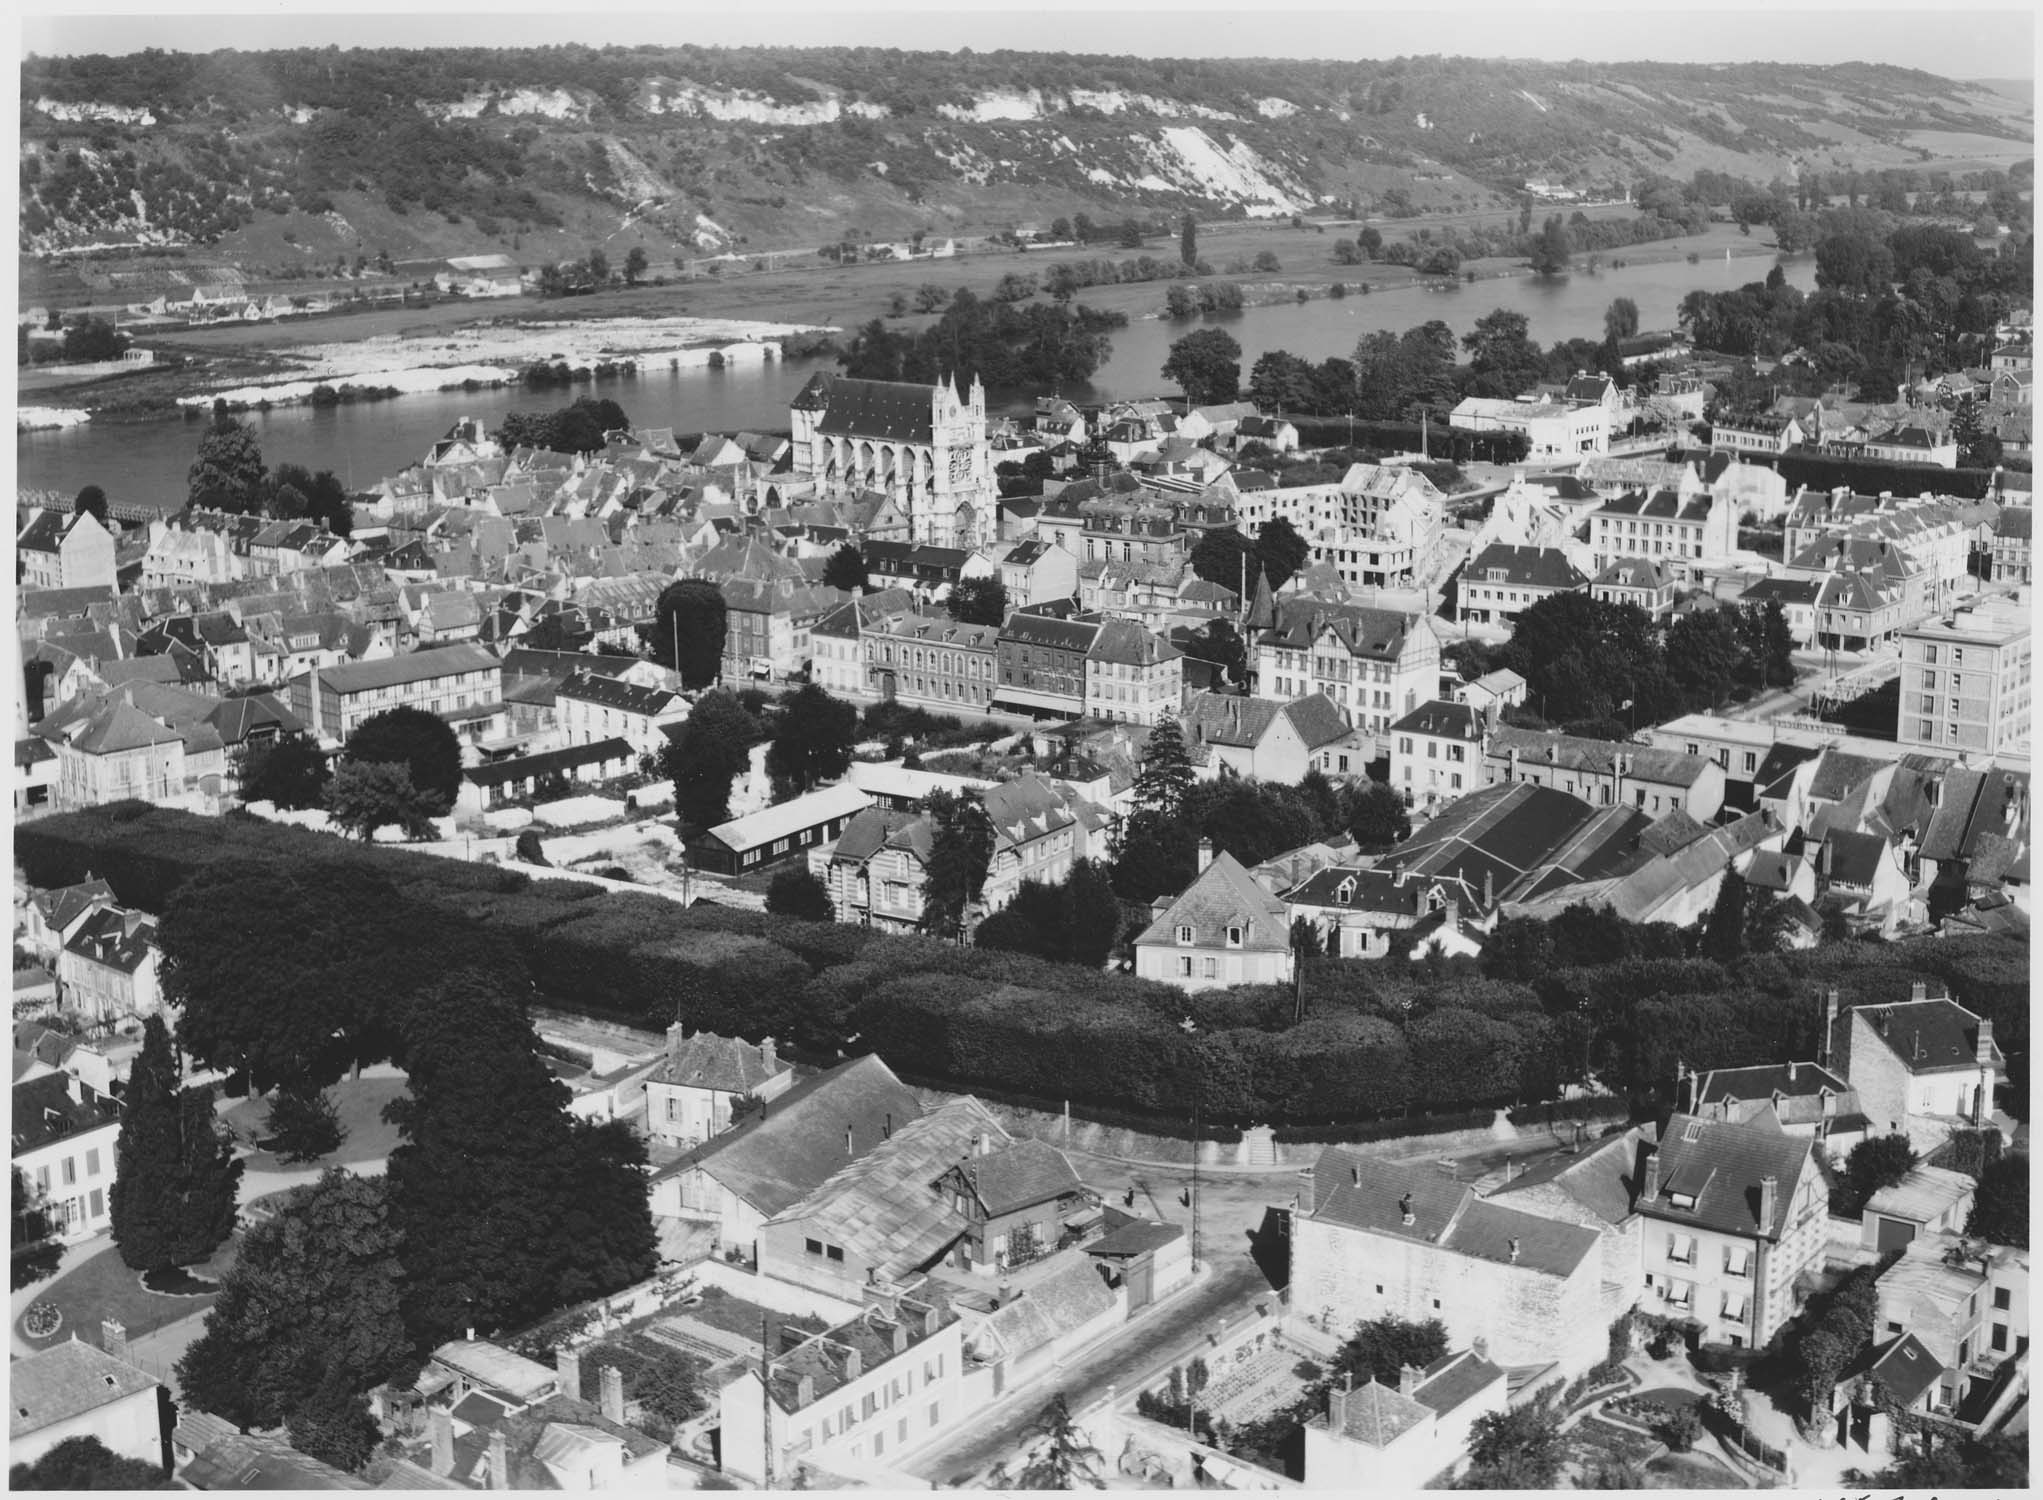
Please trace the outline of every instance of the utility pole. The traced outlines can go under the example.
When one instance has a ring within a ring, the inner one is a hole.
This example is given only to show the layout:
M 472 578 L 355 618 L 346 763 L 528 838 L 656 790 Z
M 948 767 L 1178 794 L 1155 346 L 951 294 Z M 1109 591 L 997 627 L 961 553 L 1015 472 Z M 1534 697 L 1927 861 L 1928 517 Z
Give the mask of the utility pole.
M 761 1374 L 762 1388 L 762 1462 L 761 1491 L 773 1488 L 772 1462 L 773 1458 L 772 1431 L 772 1401 L 770 1383 L 772 1356 L 771 1346 L 768 1340 L 768 1317 L 762 1312 L 760 1320 L 762 1352 Z

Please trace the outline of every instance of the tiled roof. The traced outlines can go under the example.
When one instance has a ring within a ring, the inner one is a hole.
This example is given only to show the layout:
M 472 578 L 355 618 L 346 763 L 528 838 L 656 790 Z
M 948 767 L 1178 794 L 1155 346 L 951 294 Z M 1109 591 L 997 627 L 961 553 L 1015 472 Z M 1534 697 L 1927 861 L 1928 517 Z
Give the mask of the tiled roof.
M 1279 952 L 1289 949 L 1289 925 L 1285 903 L 1264 890 L 1229 852 L 1222 851 L 1137 939 L 1138 945 L 1175 945 L 1175 930 L 1181 926 L 1191 926 L 1196 944 L 1219 947 L 1228 927 L 1244 927 L 1242 951 Z
M 1020 1296 L 1002 1306 L 982 1323 L 973 1337 L 997 1339 L 1000 1353 L 1011 1359 L 1038 1349 L 1104 1315 L 1115 1303 L 1115 1296 L 1093 1263 L 1081 1258 L 1028 1287 Z
M 1340 1413 L 1337 1435 L 1379 1450 L 1386 1449 L 1405 1433 L 1432 1419 L 1433 1410 L 1387 1384 L 1372 1380 L 1359 1387 L 1345 1392 L 1337 1399 Z M 1335 1429 L 1331 1410 L 1326 1420 L 1330 1431 Z
M 152 953 L 156 927 L 155 922 L 139 913 L 108 907 L 92 912 L 65 943 L 67 951 L 102 966 L 133 974 Z
M 16 1440 L 159 1386 L 159 1380 L 81 1340 L 74 1334 L 71 1339 L 14 1361 L 9 1369 L 10 1440 Z
M 1451 804 L 1398 848 L 1394 861 L 1418 875 L 1453 875 L 1480 893 L 1488 881 L 1498 902 L 1524 898 L 1549 885 L 1556 870 L 1580 880 L 1613 877 L 1649 857 L 1636 847 L 1636 835 L 1651 823 L 1645 814 L 1632 807 L 1598 809 L 1565 792 L 1520 781 L 1484 788 Z
M 619 736 L 597 742 L 575 745 L 465 768 L 462 773 L 466 780 L 480 787 L 498 787 L 533 776 L 572 770 L 585 766 L 634 761 L 636 753 L 628 741 Z
M 500 660 L 483 646 L 468 644 L 458 644 L 380 660 L 348 663 L 320 670 L 319 675 L 322 690 L 337 693 L 354 693 L 409 684 L 457 674 L 500 669 Z
M 1872 1031 L 1913 1073 L 1976 1067 L 1979 1017 L 1949 999 L 1931 999 L 1854 1009 L 1854 1017 L 1863 1017 Z M 2005 1059 L 1997 1042 L 1991 1044 L 1995 1067 L 2005 1069 Z
M 1816 1063 L 1795 1062 L 1713 1070 L 1701 1077 L 1696 1098 L 1703 1106 L 1781 1097 L 1819 1097 L 1825 1089 L 1840 1096 L 1850 1090 L 1845 1078 Z
M 1932 1386 L 1943 1378 L 1946 1369 L 1913 1333 L 1903 1333 L 1882 1350 L 1866 1372 L 1870 1378 L 1878 1382 L 1896 1404 L 1905 1409 L 1911 1406 Z
M 919 813 L 870 806 L 853 816 L 834 846 L 831 860 L 862 864 L 886 848 L 905 847 L 925 862 L 931 850 L 933 836 L 926 818 Z
M 1798 1184 L 1808 1162 L 1811 1144 L 1807 1139 L 1784 1134 L 1778 1129 L 1674 1114 L 1661 1132 L 1659 1158 L 1661 1189 L 1656 1199 L 1641 1198 L 1636 1205 L 1638 1212 L 1669 1223 L 1690 1223 L 1731 1235 L 1777 1239 L 1785 1229 Z M 1772 1222 L 1760 1223 L 1761 1179 L 1770 1175 L 1776 1180 Z M 1692 1209 L 1673 1206 L 1676 1191 L 1695 1197 Z
M 1053 648 L 1085 654 L 1089 651 L 1101 627 L 1101 622 L 1094 620 L 1061 619 L 1017 609 L 1010 614 L 999 634 L 1000 642 L 1032 647 Z
M 896 1131 L 921 1115 L 922 1107 L 915 1093 L 896 1078 L 879 1057 L 868 1054 L 802 1082 L 768 1104 L 764 1114 L 710 1140 L 654 1175 L 666 1176 L 693 1169 L 703 1170 L 739 1199 L 765 1215 L 779 1214 L 803 1200 L 846 1162 L 846 1131 L 851 1131 L 854 1151 L 871 1151 L 885 1139 L 890 1124 Z
M 1471 1350 L 1446 1355 L 1426 1368 L 1423 1379 L 1412 1394 L 1421 1404 L 1443 1415 L 1456 1409 L 1487 1388 L 1506 1379 L 1504 1370 Z
M 671 711 L 683 701 L 678 693 L 667 689 L 643 687 L 611 676 L 578 669 L 561 681 L 555 696 L 586 702 L 632 714 L 650 717 Z
M 1285 702 L 1280 711 L 1298 733 L 1309 751 L 1347 738 L 1352 732 L 1340 709 L 1321 691 Z
M 1332 1145 L 1317 1158 L 1314 1169 L 1314 1219 L 1435 1247 L 1449 1252 L 1546 1275 L 1567 1277 L 1596 1252 L 1598 1237 L 1594 1231 L 1531 1214 L 1477 1197 L 1470 1188 L 1445 1177 L 1432 1165 L 1391 1162 Z
M 1667 585 L 1669 581 L 1664 564 L 1654 560 L 1626 557 L 1614 559 L 1593 580 L 1594 585 L 1635 590 L 1657 590 Z
M 965 1232 L 968 1222 L 934 1186 L 945 1172 L 968 1157 L 981 1137 L 1005 1144 L 1011 1138 L 982 1103 L 968 1096 L 953 1099 L 898 1128 L 871 1151 L 841 1167 L 808 1197 L 773 1219 L 778 1223 L 798 1223 L 824 1241 L 851 1248 L 889 1281 L 923 1268 Z
M 1487 753 L 1491 758 L 1508 759 L 1515 749 L 1519 763 L 1528 766 L 1553 766 L 1596 776 L 1613 776 L 1620 756 L 1626 762 L 1625 775 L 1630 780 L 1675 786 L 1692 786 L 1704 776 L 1710 763 L 1701 757 L 1656 747 L 1606 741 L 1501 725 L 1492 732 Z
M 974 1155 L 961 1164 L 959 1172 L 991 1216 L 998 1216 L 1081 1190 L 1082 1184 L 1066 1157 L 1053 1147 L 1032 1139 L 1018 1141 L 983 1155 Z
M 1088 653 L 1091 658 L 1106 662 L 1148 667 L 1169 661 L 1183 655 L 1177 648 L 1131 619 L 1115 618 L 1103 622 Z
M 819 432 L 925 444 L 933 442 L 932 424 L 936 387 L 912 383 L 853 379 L 826 373 L 805 387 L 795 405 L 820 406 L 823 412 L 817 428 Z
M 1240 748 L 1250 748 L 1260 743 L 1276 720 L 1281 706 L 1277 699 L 1247 698 L 1221 693 L 1198 693 L 1186 705 L 1183 721 L 1189 740 Z
M 787 1064 L 776 1059 L 770 1070 L 762 1047 L 738 1038 L 725 1037 L 711 1032 L 699 1032 L 671 1045 L 649 1081 L 664 1084 L 745 1095 L 790 1069 Z
M 1481 739 L 1482 719 L 1471 704 L 1431 700 L 1389 725 L 1389 733 L 1407 733 L 1474 741 Z

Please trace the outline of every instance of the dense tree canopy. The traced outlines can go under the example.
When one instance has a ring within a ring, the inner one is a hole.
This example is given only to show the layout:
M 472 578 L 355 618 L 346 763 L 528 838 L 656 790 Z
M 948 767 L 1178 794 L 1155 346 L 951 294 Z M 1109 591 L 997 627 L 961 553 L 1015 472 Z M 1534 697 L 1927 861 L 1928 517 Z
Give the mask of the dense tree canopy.
M 392 763 L 406 768 L 413 786 L 441 815 L 452 808 L 462 781 L 462 753 L 459 739 L 445 720 L 433 712 L 401 705 L 364 719 L 349 737 L 342 752 L 342 763 Z
M 856 333 L 840 359 L 849 375 L 860 378 L 932 383 L 946 377 L 966 384 L 976 377 L 990 387 L 1046 389 L 1087 380 L 1111 354 L 1110 332 L 1126 324 L 1125 314 L 1058 302 L 999 302 L 981 299 L 960 287 L 934 325 L 919 334 L 897 332 L 875 318 Z
M 687 719 L 662 752 L 662 772 L 675 782 L 676 808 L 684 820 L 698 828 L 709 828 L 728 820 L 732 780 L 749 768 L 751 748 L 758 738 L 758 724 L 731 691 L 719 690 L 704 694 Z
M 97 1436 L 83 1435 L 64 1438 L 31 1463 L 12 1464 L 7 1488 L 17 1490 L 93 1491 L 97 1490 L 124 1491 L 184 1488 L 158 1466 L 112 1452 Z
M 265 496 L 266 469 L 258 442 L 247 428 L 227 414 L 223 406 L 216 406 L 214 418 L 200 442 L 197 454 L 188 474 L 188 498 L 192 506 L 238 513 L 258 511 Z
M 321 806 L 330 773 L 326 754 L 310 735 L 290 734 L 271 740 L 249 740 L 236 756 L 240 800 L 244 803 L 263 801 L 282 809 L 301 809 Z
M 1239 343 L 1223 329 L 1205 327 L 1172 343 L 1161 373 L 1181 387 L 1188 402 L 1196 406 L 1234 401 L 1240 385 L 1242 348 Z
M 424 840 L 436 836 L 433 818 L 442 812 L 439 800 L 420 791 L 413 782 L 409 768 L 400 762 L 342 760 L 322 793 L 322 802 L 336 829 L 372 843 L 381 827 L 396 826 L 407 840 Z
M 1005 624 L 1010 604 L 1006 588 L 997 577 L 962 578 L 951 586 L 946 598 L 946 608 L 952 619 L 961 623 L 999 627 Z
M 781 701 L 766 757 L 766 769 L 777 789 L 791 795 L 811 790 L 820 782 L 835 781 L 848 769 L 859 715 L 854 705 L 836 698 L 815 683 L 807 683 Z
M 711 580 L 692 578 L 669 584 L 657 599 L 654 624 L 646 642 L 649 656 L 679 673 L 684 687 L 693 691 L 715 683 L 720 673 L 727 632 L 727 605 L 720 589 Z
M 495 436 L 506 450 L 527 446 L 565 453 L 594 453 L 604 448 L 607 432 L 630 430 L 630 419 L 615 400 L 583 396 L 565 408 L 549 412 L 508 412 Z
M 399 1307 L 399 1241 L 383 1179 L 357 1177 L 336 1166 L 306 1188 L 298 1189 L 244 1235 L 235 1264 L 226 1274 L 201 1336 L 187 1350 L 177 1369 L 181 1391 L 196 1406 L 245 1426 L 276 1427 L 316 1401 L 329 1380 L 349 1395 L 365 1391 L 415 1358 Z
M 144 1021 L 142 1049 L 133 1066 L 123 1101 L 120 1130 L 115 1147 L 115 1178 L 110 1195 L 113 1240 L 127 1266 L 140 1271 L 161 1270 L 205 1260 L 233 1230 L 242 1164 L 216 1126 L 210 1089 L 179 1087 L 180 1068 L 162 1017 L 153 1014 Z

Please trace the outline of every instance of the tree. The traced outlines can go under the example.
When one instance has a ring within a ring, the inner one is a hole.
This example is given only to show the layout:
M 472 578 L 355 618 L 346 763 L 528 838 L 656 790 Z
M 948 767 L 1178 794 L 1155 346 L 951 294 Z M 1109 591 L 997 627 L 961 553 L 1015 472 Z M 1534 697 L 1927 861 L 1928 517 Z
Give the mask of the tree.
M 591 285 L 599 289 L 607 285 L 610 279 L 610 268 L 606 253 L 599 248 L 591 249 L 584 262 Z
M 1410 814 L 1400 795 L 1387 784 L 1370 780 L 1356 784 L 1347 800 L 1347 829 L 1360 845 L 1366 848 L 1386 849 L 1410 834 Z
M 291 1447 L 350 1475 L 361 1470 L 383 1440 L 381 1430 L 370 1410 L 366 1394 L 346 1389 L 330 1377 L 307 1403 L 290 1412 L 285 1424 Z
M 1245 686 L 1247 681 L 1247 651 L 1240 633 L 1228 619 L 1216 617 L 1199 630 L 1173 632 L 1173 643 L 1189 658 L 1209 663 L 1221 669 L 1224 679 L 1236 686 Z
M 1174 716 L 1165 714 L 1152 729 L 1145 742 L 1140 772 L 1134 787 L 1134 798 L 1138 807 L 1168 818 L 1177 818 L 1182 810 L 1185 796 L 1194 783 L 1195 777 L 1180 725 Z
M 853 705 L 836 698 L 817 684 L 807 683 L 783 701 L 766 757 L 766 770 L 777 788 L 785 786 L 792 792 L 807 792 L 820 782 L 833 781 L 846 773 L 857 731 L 858 711 Z
M 932 824 L 931 851 L 926 865 L 925 902 L 922 923 L 925 929 L 941 935 L 957 935 L 968 908 L 979 900 L 993 851 L 994 831 L 982 804 L 975 798 L 938 792 L 927 797 L 924 808 Z
M 1734 961 L 1745 949 L 1747 883 L 1733 870 L 1726 870 L 1721 878 L 1717 895 L 1706 925 L 1702 946 L 1703 956 L 1727 963 Z
M 652 658 L 680 673 L 684 688 L 703 689 L 718 680 L 727 634 L 727 604 L 717 584 L 706 579 L 690 578 L 668 585 L 657 599 L 654 626 L 646 645 Z
M 684 821 L 701 830 L 727 821 L 732 780 L 749 767 L 751 746 L 756 740 L 756 725 L 735 694 L 724 688 L 705 694 L 662 753 L 662 772 L 675 782 L 676 807 Z
M 1310 556 L 1310 548 L 1289 520 L 1282 516 L 1275 516 L 1262 523 L 1259 529 L 1255 549 L 1263 571 L 1273 590 L 1280 589 L 1304 567 Z
M 1614 340 L 1623 340 L 1635 337 L 1639 330 L 1639 312 L 1636 302 L 1628 297 L 1618 297 L 1610 303 L 1604 315 L 1604 326 L 1606 338 Z
M 862 554 L 855 544 L 847 542 L 838 548 L 826 562 L 823 579 L 826 586 L 856 593 L 863 593 L 868 585 L 868 570 Z
M 802 920 L 823 922 L 834 920 L 834 911 L 828 889 L 820 878 L 806 868 L 788 866 L 776 873 L 769 884 L 765 906 L 769 913 Z
M 1035 1441 L 1029 1460 L 1019 1474 L 1017 1482 L 1019 1488 L 1067 1490 L 1081 1487 L 1106 1488 L 1098 1470 L 1105 1459 L 1071 1417 L 1065 1397 L 1059 1392 L 1044 1407 L 1029 1430 Z
M 1993 1243 L 2027 1250 L 2029 1243 L 2029 1183 L 2026 1153 L 2003 1153 L 1984 1167 L 1965 1229 L 1967 1235 L 1981 1237 Z
M 54 1239 L 49 1208 L 45 1202 L 32 1193 L 20 1168 L 12 1169 L 10 1237 L 11 1257 L 11 1287 L 16 1291 L 56 1274 L 63 1249 Z
M 269 1136 L 267 1146 L 282 1162 L 295 1163 L 314 1161 L 339 1149 L 346 1136 L 331 1098 L 324 1090 L 311 1087 L 304 1079 L 293 1079 L 278 1090 L 272 1101 L 265 1121 Z
M 65 1437 L 32 1462 L 11 1465 L 8 1488 L 14 1490 L 90 1491 L 95 1490 L 159 1490 L 183 1487 L 167 1477 L 159 1466 L 112 1452 L 95 1435 Z
M 1194 215 L 1188 211 L 1183 217 L 1180 236 L 1180 253 L 1181 263 L 1186 266 L 1191 266 L 1197 263 L 1197 227 Z
M 1498 1413 L 1485 1413 L 1473 1423 L 1470 1447 L 1471 1466 L 1462 1486 L 1468 1488 L 1534 1490 L 1550 1488 L 1564 1457 L 1563 1442 L 1550 1390 L 1526 1405 Z
M 1917 1165 L 1918 1157 L 1905 1135 L 1891 1134 L 1870 1136 L 1856 1144 L 1846 1159 L 1843 1172 L 1833 1192 L 1831 1210 L 1837 1217 L 1856 1218 L 1862 1214 L 1868 1200 L 1881 1189 L 1898 1184 Z
M 642 246 L 634 245 L 627 253 L 623 265 L 623 273 L 627 285 L 635 286 L 648 267 L 648 257 Z
M 273 496 L 266 509 L 279 518 L 305 518 L 323 526 L 337 537 L 351 536 L 353 520 L 352 504 L 344 484 L 331 470 L 312 472 L 299 464 L 283 463 L 274 470 L 267 481 Z M 286 489 L 296 493 L 295 508 L 287 513 L 279 498 Z
M 342 765 L 352 762 L 402 766 L 411 778 L 411 784 L 434 808 L 437 815 L 447 813 L 461 789 L 461 742 L 445 719 L 423 708 L 388 708 L 358 723 L 341 753 Z
M 1147 904 L 1161 894 L 1181 892 L 1196 874 L 1198 832 L 1188 821 L 1158 811 L 1140 809 L 1123 821 L 1114 853 L 1113 885 L 1123 899 Z
M 260 448 L 252 434 L 227 413 L 224 402 L 216 402 L 214 418 L 200 442 L 196 458 L 188 473 L 188 498 L 190 505 L 238 513 L 252 513 L 259 509 L 264 493 L 266 472 Z
M 1332 258 L 1335 264 L 1346 266 L 1362 264 L 1368 259 L 1355 239 L 1340 238 L 1335 240 L 1332 249 Z
M 64 361 L 75 363 L 91 363 L 118 359 L 128 346 L 128 340 L 108 320 L 88 315 L 66 327 L 62 343 Z
M 178 1087 L 180 1069 L 161 1016 L 153 1015 L 144 1020 L 143 1043 L 128 1082 L 115 1149 L 116 1176 L 110 1195 L 113 1239 L 128 1267 L 137 1271 L 163 1270 L 205 1260 L 232 1230 L 242 1163 L 234 1158 L 232 1143 L 217 1134 L 210 1090 Z
M 91 514 L 104 527 L 109 521 L 107 498 L 103 489 L 96 484 L 89 484 L 80 489 L 74 501 L 74 514 Z
M 1667 629 L 1665 652 L 1666 670 L 1687 704 L 1695 708 L 1714 708 L 1737 681 L 1744 661 L 1744 651 L 1735 617 L 1726 610 L 1697 611 L 1677 618 Z
M 333 1408 L 406 1366 L 416 1356 L 401 1314 L 400 1242 L 388 1182 L 331 1167 L 314 1182 L 273 1201 L 276 1211 L 247 1231 L 199 1338 L 188 1347 L 175 1372 L 186 1400 L 240 1425 L 273 1427 L 310 1408 L 313 1427 L 335 1427 Z
M 1560 216 L 1555 214 L 1547 219 L 1531 248 L 1529 259 L 1535 274 L 1542 276 L 1556 275 L 1567 269 L 1572 253 L 1572 241 Z
M 1448 1353 L 1448 1335 L 1444 1324 L 1437 1318 L 1415 1323 L 1388 1314 L 1360 1323 L 1337 1352 L 1326 1373 L 1329 1385 L 1352 1376 L 1355 1384 L 1378 1383 L 1397 1388 L 1401 1370 L 1408 1365 L 1422 1370 Z
M 321 806 L 330 774 L 326 755 L 309 735 L 293 734 L 270 740 L 250 740 L 236 754 L 235 763 L 239 797 L 242 803 L 267 802 L 280 809 L 302 809 Z
M 1121 249 L 1142 249 L 1144 244 L 1144 236 L 1142 226 L 1132 217 L 1124 220 L 1119 230 L 1118 242 Z
M 406 766 L 398 762 L 342 760 L 324 791 L 324 806 L 335 827 L 366 842 L 373 842 L 378 829 L 395 825 L 407 840 L 430 840 L 436 835 L 433 819 L 443 813 L 438 800 L 418 791 Z
M 1188 560 L 1193 571 L 1198 577 L 1236 592 L 1246 601 L 1252 596 L 1255 573 L 1261 565 L 1254 544 L 1240 532 L 1232 528 L 1216 528 L 1205 532 L 1193 549 Z
M 1238 342 L 1223 329 L 1205 328 L 1187 335 L 1172 344 L 1161 372 L 1167 378 L 1179 384 L 1191 405 L 1208 405 L 1234 401 L 1240 383 L 1242 350 Z
M 1273 274 L 1282 271 L 1281 262 L 1273 251 L 1265 249 L 1257 253 L 1252 262 L 1252 269 L 1257 272 Z
M 952 619 L 961 623 L 1000 627 L 1006 622 L 1009 604 L 1007 590 L 997 577 L 960 578 L 952 585 L 946 599 L 946 607 Z
M 400 1238 L 400 1302 L 414 1347 L 431 1347 L 472 1327 L 487 1332 L 518 1326 L 558 1307 L 601 1296 L 651 1276 L 658 1261 L 644 1178 L 646 1153 L 623 1122 L 577 1122 L 567 1114 L 568 1090 L 550 1075 L 519 1002 L 502 991 L 497 977 L 464 966 L 452 971 L 406 1012 L 404 1047 L 411 1092 L 385 1109 L 403 1137 L 388 1162 L 390 1216 Z

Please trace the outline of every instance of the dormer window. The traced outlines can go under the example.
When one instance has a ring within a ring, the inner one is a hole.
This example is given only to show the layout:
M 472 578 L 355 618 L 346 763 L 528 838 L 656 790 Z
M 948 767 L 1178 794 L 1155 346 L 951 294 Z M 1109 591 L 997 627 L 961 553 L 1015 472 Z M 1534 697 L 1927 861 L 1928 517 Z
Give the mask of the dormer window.
M 1228 947 L 1237 948 L 1242 947 L 1244 935 L 1244 928 L 1240 926 L 1228 926 L 1226 933 L 1226 943 Z
M 1176 929 L 1176 943 L 1181 946 L 1192 946 L 1195 941 L 1195 928 L 1190 925 L 1179 925 Z
M 1352 904 L 1357 884 L 1353 878 L 1347 878 L 1341 882 L 1336 891 L 1336 899 L 1338 904 L 1347 905 Z

